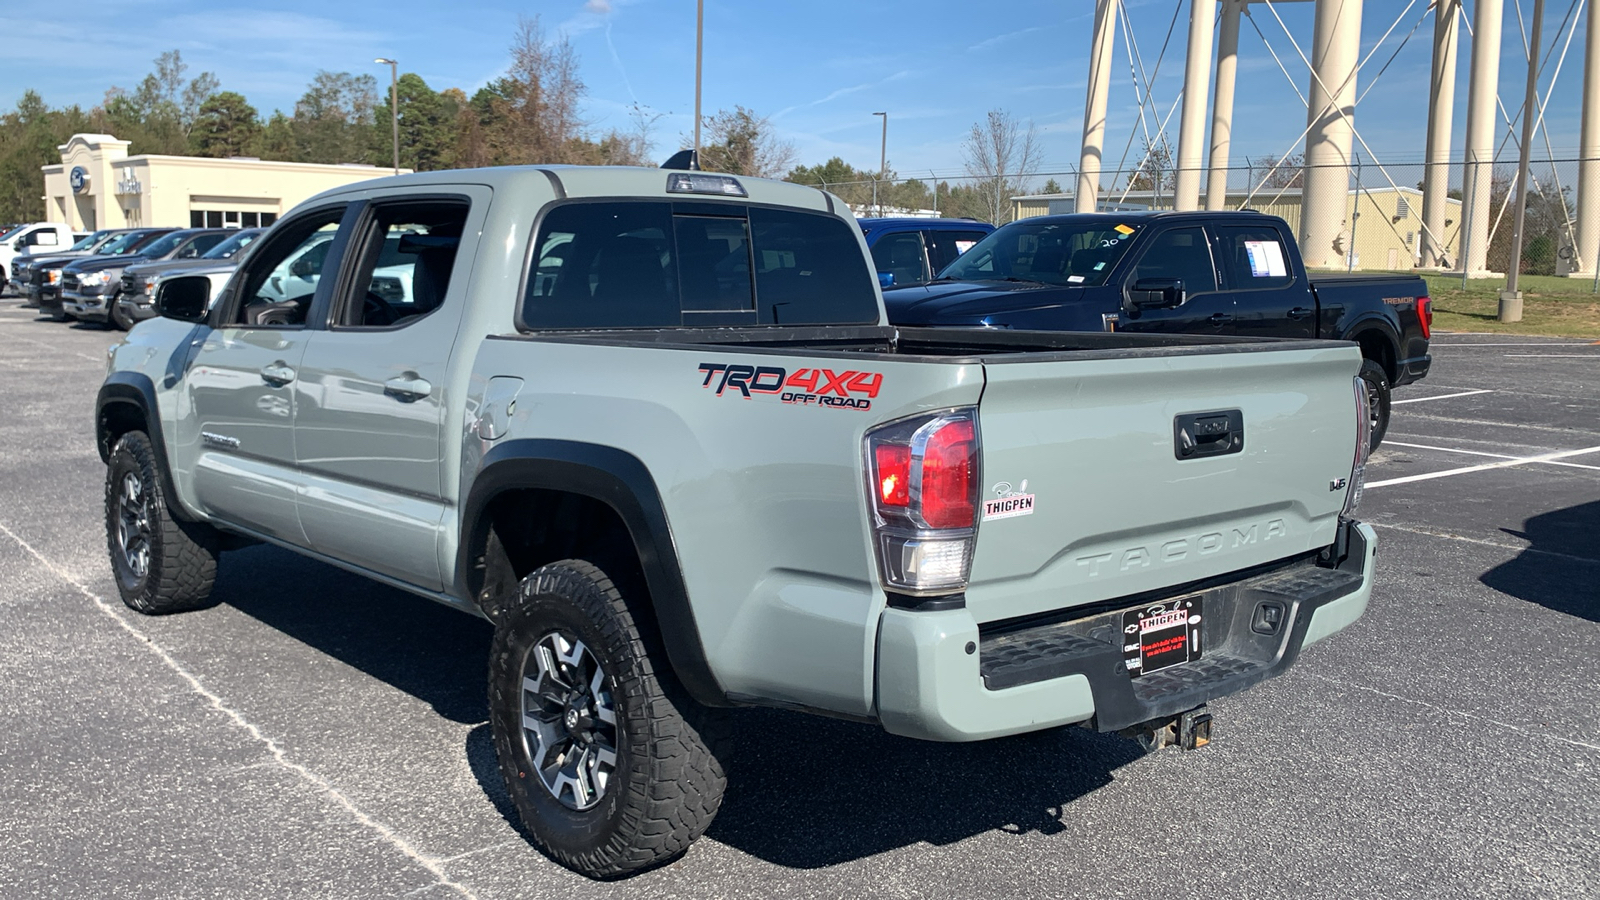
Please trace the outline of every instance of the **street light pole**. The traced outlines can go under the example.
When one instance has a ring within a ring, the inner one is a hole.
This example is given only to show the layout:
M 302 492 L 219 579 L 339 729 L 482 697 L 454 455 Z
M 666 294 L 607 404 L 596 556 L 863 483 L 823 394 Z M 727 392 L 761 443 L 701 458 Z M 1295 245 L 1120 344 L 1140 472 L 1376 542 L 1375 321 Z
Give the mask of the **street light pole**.
M 393 174 L 399 175 L 398 113 L 397 96 L 397 60 L 389 58 L 376 58 L 374 62 L 380 64 L 388 64 L 391 68 L 391 104 L 393 147 Z
M 880 169 L 878 180 L 880 182 L 886 179 L 886 148 L 888 112 L 873 112 L 874 116 L 882 117 L 882 135 L 880 147 Z M 878 208 L 878 214 L 881 219 L 883 215 L 883 207 L 877 196 L 877 187 L 875 182 L 874 195 Z
M 701 146 L 701 134 L 702 112 L 701 102 L 702 86 L 703 30 L 704 0 L 697 0 L 696 50 L 695 71 L 695 103 L 694 144 L 695 167 L 699 168 L 698 157 Z

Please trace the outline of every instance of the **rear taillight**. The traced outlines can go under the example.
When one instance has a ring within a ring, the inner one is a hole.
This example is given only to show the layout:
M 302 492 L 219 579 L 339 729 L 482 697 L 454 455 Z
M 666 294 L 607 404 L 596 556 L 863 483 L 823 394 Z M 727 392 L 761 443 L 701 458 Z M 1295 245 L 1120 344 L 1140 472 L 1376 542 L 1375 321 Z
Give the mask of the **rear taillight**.
M 889 423 L 867 433 L 866 441 L 875 543 L 886 590 L 919 596 L 960 592 L 966 588 L 974 541 L 979 478 L 976 414 L 971 408 L 942 412 Z
M 1417 308 L 1423 339 L 1430 339 L 1433 314 L 1430 297 L 1426 296 L 1417 297 Z
M 1367 382 L 1358 376 L 1353 379 L 1356 416 L 1356 445 L 1346 497 L 1341 516 L 1346 517 L 1353 515 L 1359 505 L 1364 487 L 1364 468 L 1368 459 L 1371 437 L 1371 416 Z

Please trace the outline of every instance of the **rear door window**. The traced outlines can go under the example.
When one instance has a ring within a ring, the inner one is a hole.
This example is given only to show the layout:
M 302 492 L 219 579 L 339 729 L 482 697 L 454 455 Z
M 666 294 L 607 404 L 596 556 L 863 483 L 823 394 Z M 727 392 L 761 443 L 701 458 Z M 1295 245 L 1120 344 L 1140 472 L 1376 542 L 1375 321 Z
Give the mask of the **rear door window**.
M 1294 282 L 1294 274 L 1289 268 L 1289 258 L 1278 231 L 1269 227 L 1226 226 L 1217 229 L 1221 262 L 1228 276 L 1231 287 L 1244 290 L 1285 288 Z
M 624 201 L 572 203 L 552 208 L 539 227 L 521 322 L 529 330 L 778 324 L 857 324 L 877 321 L 876 293 L 854 232 L 842 221 L 827 215 L 724 204 Z

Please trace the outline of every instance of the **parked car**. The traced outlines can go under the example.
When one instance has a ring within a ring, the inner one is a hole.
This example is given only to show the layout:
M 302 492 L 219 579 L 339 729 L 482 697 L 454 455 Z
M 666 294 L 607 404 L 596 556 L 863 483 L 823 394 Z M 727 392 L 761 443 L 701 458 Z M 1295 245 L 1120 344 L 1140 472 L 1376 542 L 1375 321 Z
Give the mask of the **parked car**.
M 58 223 L 41 222 L 23 225 L 13 229 L 0 238 L 0 292 L 9 285 L 9 274 L 17 258 L 29 254 L 65 249 L 80 240 L 84 235 L 72 231 L 68 226 Z
M 502 779 L 528 834 L 555 860 L 593 877 L 615 877 L 663 863 L 686 850 L 716 815 L 726 783 L 716 706 L 771 705 L 875 723 L 895 735 L 969 742 L 1078 723 L 1138 735 L 1147 747 L 1205 744 L 1209 702 L 1286 671 L 1303 649 L 1357 620 L 1372 590 L 1375 531 L 1356 522 L 1368 423 L 1355 345 L 1331 341 L 891 327 L 862 234 L 841 200 L 803 185 L 699 172 L 597 167 L 515 167 L 409 175 L 340 188 L 307 200 L 250 249 L 214 305 L 207 279 L 175 275 L 157 288 L 161 318 L 141 324 L 113 349 L 93 421 L 106 472 L 105 514 L 112 581 L 131 610 L 162 615 L 214 603 L 219 552 L 257 540 L 279 545 L 483 617 L 492 622 L 487 708 Z M 409 309 L 399 310 L 369 289 L 388 238 L 413 272 Z M 303 295 L 268 288 L 330 234 L 330 250 L 301 274 L 315 287 Z
M 91 254 L 83 257 L 56 259 L 44 258 L 30 266 L 30 275 L 28 287 L 29 299 L 39 307 L 41 313 L 56 321 L 67 321 L 61 291 L 64 270 L 67 266 L 77 262 L 110 257 L 127 257 L 176 229 L 164 228 L 135 228 L 114 235 Z
M 1292 231 L 1282 219 L 1250 211 L 1077 214 L 1029 218 L 1005 225 L 940 273 L 934 284 L 885 292 L 890 322 L 907 325 L 959 325 L 1025 329 L 1182 333 L 1350 340 L 1359 344 L 1365 361 L 1361 373 L 1369 391 L 1372 445 L 1375 449 L 1388 427 L 1391 387 L 1422 379 L 1428 372 L 1432 310 L 1426 283 L 1415 275 L 1310 274 L 1304 269 Z
M 916 285 L 927 282 L 980 240 L 995 230 L 992 224 L 971 219 L 898 217 L 894 218 L 864 218 L 858 220 L 870 251 L 881 287 Z
M 83 238 L 67 249 L 57 252 L 24 255 L 16 258 L 9 277 L 9 287 L 22 296 L 27 297 L 29 284 L 35 269 L 60 261 L 65 261 L 96 254 L 116 236 L 132 229 L 103 229 Z
M 88 322 L 108 322 L 121 286 L 122 273 L 129 266 L 142 261 L 197 259 L 205 252 L 228 238 L 232 232 L 224 229 L 185 229 L 171 231 L 125 255 L 92 257 L 70 263 L 62 269 L 62 308 L 69 317 Z
M 142 320 L 154 317 L 153 298 L 156 285 L 164 278 L 183 273 L 208 274 L 231 271 L 238 261 L 238 255 L 267 229 L 261 228 L 235 230 L 225 239 L 195 258 L 179 258 L 131 264 L 123 273 L 119 292 L 111 311 L 111 322 L 123 330 Z

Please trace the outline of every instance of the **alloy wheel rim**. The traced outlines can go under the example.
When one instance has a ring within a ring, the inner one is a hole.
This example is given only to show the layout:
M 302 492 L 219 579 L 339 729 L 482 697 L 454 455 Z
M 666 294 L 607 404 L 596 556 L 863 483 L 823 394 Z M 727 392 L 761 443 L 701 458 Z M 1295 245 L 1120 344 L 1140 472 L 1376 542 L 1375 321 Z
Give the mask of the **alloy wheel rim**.
M 1366 387 L 1369 411 L 1369 424 L 1375 434 L 1380 421 L 1381 413 L 1379 406 L 1380 400 L 1380 393 L 1376 384 L 1371 381 L 1366 381 Z
M 594 807 L 605 796 L 617 767 L 617 727 L 615 703 L 607 674 L 594 654 L 576 637 L 556 630 L 541 637 L 530 649 L 523 662 L 521 676 L 521 726 L 528 757 L 546 790 L 567 808 L 580 811 Z
M 148 512 L 148 505 L 142 480 L 135 472 L 126 472 L 123 477 L 120 486 L 118 500 L 116 537 L 126 567 L 138 579 L 143 579 L 149 571 L 151 529 Z

